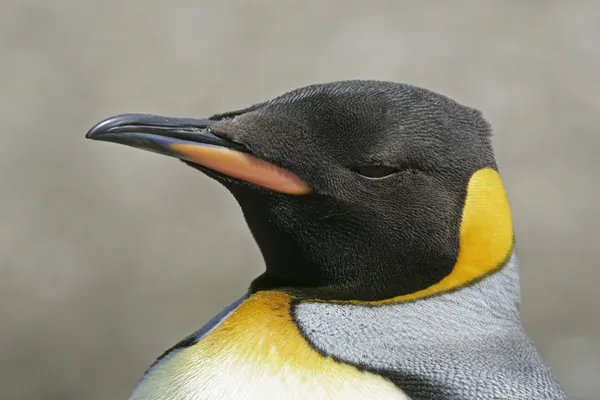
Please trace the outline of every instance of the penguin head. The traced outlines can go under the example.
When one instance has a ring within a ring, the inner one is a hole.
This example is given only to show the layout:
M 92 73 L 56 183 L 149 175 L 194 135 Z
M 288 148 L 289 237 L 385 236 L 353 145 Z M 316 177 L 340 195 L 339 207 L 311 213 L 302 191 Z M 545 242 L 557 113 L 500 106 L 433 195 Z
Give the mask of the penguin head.
M 403 298 L 407 299 L 458 288 L 499 268 L 511 253 L 513 240 L 510 213 L 490 143 L 490 127 L 479 112 L 433 92 L 405 84 L 374 81 L 345 81 L 300 88 L 268 101 L 240 110 L 215 115 L 206 120 L 164 117 L 141 114 L 125 114 L 102 121 L 87 132 L 89 138 L 120 143 L 176 157 L 222 183 L 236 198 L 265 260 L 267 271 L 253 282 L 251 290 L 286 289 L 301 295 L 330 300 L 376 302 Z

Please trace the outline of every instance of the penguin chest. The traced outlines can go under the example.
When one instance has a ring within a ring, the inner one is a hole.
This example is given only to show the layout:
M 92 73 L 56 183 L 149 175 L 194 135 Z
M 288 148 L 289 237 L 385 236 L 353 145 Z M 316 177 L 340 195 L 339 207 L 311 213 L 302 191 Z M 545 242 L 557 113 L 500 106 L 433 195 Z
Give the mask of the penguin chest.
M 351 400 L 404 400 L 409 398 L 394 385 L 383 377 L 359 370 L 351 365 L 339 362 L 322 355 L 311 347 L 297 328 L 290 313 L 290 299 L 288 295 L 278 292 L 260 292 L 249 297 L 211 332 L 194 345 L 172 352 L 151 368 L 133 393 L 131 400 L 164 400 L 168 399 L 187 400 L 281 400 L 330 399 Z

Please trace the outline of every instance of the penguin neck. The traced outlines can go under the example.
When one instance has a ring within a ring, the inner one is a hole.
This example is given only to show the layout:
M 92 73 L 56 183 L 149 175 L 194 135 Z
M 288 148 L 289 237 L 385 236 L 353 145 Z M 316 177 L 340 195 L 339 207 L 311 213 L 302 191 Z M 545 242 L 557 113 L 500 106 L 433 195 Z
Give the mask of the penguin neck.
M 331 306 L 361 309 L 369 309 L 375 316 L 377 313 L 395 315 L 395 322 L 405 324 L 409 319 L 416 324 L 426 324 L 431 331 L 452 325 L 457 331 L 455 335 L 468 336 L 467 330 L 463 328 L 471 328 L 476 325 L 484 327 L 490 324 L 503 327 L 520 326 L 520 293 L 519 262 L 514 250 L 508 259 L 497 269 L 482 277 L 463 286 L 443 292 L 436 292 L 432 295 L 414 298 L 407 296 L 400 296 L 394 299 L 379 301 L 342 301 L 327 299 L 321 299 L 302 294 L 296 297 L 298 304 L 324 304 Z M 393 332 L 401 332 L 403 329 L 394 329 Z M 415 310 L 419 311 L 415 314 L 411 313 Z M 476 336 L 471 337 L 477 341 Z
M 475 398 L 488 399 L 497 398 L 498 387 L 507 387 L 515 391 L 506 398 L 525 399 L 561 391 L 553 379 L 521 325 L 519 313 L 520 299 L 518 261 L 514 253 L 502 268 L 465 287 L 414 301 L 383 304 L 376 306 L 370 305 L 301 301 L 293 309 L 294 319 L 307 340 L 320 352 L 337 360 L 386 376 L 416 399 L 433 392 L 445 393 L 448 398 Z
M 296 295 L 327 300 L 375 302 L 404 302 L 456 290 L 493 273 L 505 264 L 513 249 L 514 237 L 510 207 L 500 176 L 495 169 L 486 167 L 475 172 L 469 180 L 460 210 L 451 206 L 428 219 L 424 218 L 425 212 L 403 212 L 388 220 L 376 213 L 365 215 L 364 208 L 349 215 L 345 207 L 337 212 L 337 202 L 319 198 L 313 203 L 296 203 L 269 198 L 262 202 L 239 193 L 237 197 L 249 226 L 264 257 L 267 271 L 253 283 L 250 291 L 269 290 L 288 290 Z M 327 229 L 323 225 L 323 220 L 313 213 L 322 214 L 322 209 L 328 210 Z

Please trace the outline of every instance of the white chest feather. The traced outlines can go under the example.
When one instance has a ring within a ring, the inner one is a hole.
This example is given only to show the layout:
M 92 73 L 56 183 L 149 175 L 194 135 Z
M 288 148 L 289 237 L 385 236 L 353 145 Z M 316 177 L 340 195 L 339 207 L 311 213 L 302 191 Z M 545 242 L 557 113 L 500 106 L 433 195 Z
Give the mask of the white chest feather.
M 130 400 L 323 400 L 408 400 L 407 396 L 389 381 L 375 374 L 361 371 L 354 367 L 323 356 L 308 345 L 291 319 L 289 312 L 289 300 L 284 293 L 265 293 L 251 296 L 234 312 L 216 328 L 196 344 L 168 355 L 149 371 L 133 393 Z
M 384 379 L 365 373 L 359 373 L 354 376 L 334 376 L 335 371 L 325 371 L 300 376 L 294 368 L 283 368 L 278 371 L 273 371 L 266 366 L 262 368 L 256 365 L 245 365 L 242 360 L 227 356 L 221 363 L 205 364 L 199 369 L 197 363 L 194 368 L 180 369 L 181 363 L 194 362 L 190 357 L 184 357 L 188 360 L 171 360 L 175 363 L 171 366 L 168 360 L 163 366 L 157 369 L 140 384 L 132 396 L 131 400 L 281 400 L 371 400 L 408 400 L 407 396 L 403 394 L 393 385 Z

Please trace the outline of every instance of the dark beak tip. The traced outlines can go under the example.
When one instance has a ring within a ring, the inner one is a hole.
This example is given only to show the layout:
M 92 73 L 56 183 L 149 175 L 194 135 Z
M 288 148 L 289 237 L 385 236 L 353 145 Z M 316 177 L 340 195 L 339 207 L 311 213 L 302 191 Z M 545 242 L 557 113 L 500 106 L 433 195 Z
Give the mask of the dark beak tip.
M 103 126 L 105 121 L 102 121 L 93 126 L 86 134 L 84 138 L 96 140 L 100 134 L 101 135 L 103 130 L 102 127 Z
M 101 121 L 96 124 L 87 132 L 85 136 L 87 139 L 100 140 L 102 135 L 108 133 L 111 128 L 126 124 L 141 119 L 139 118 L 146 114 L 122 114 L 107 118 Z

